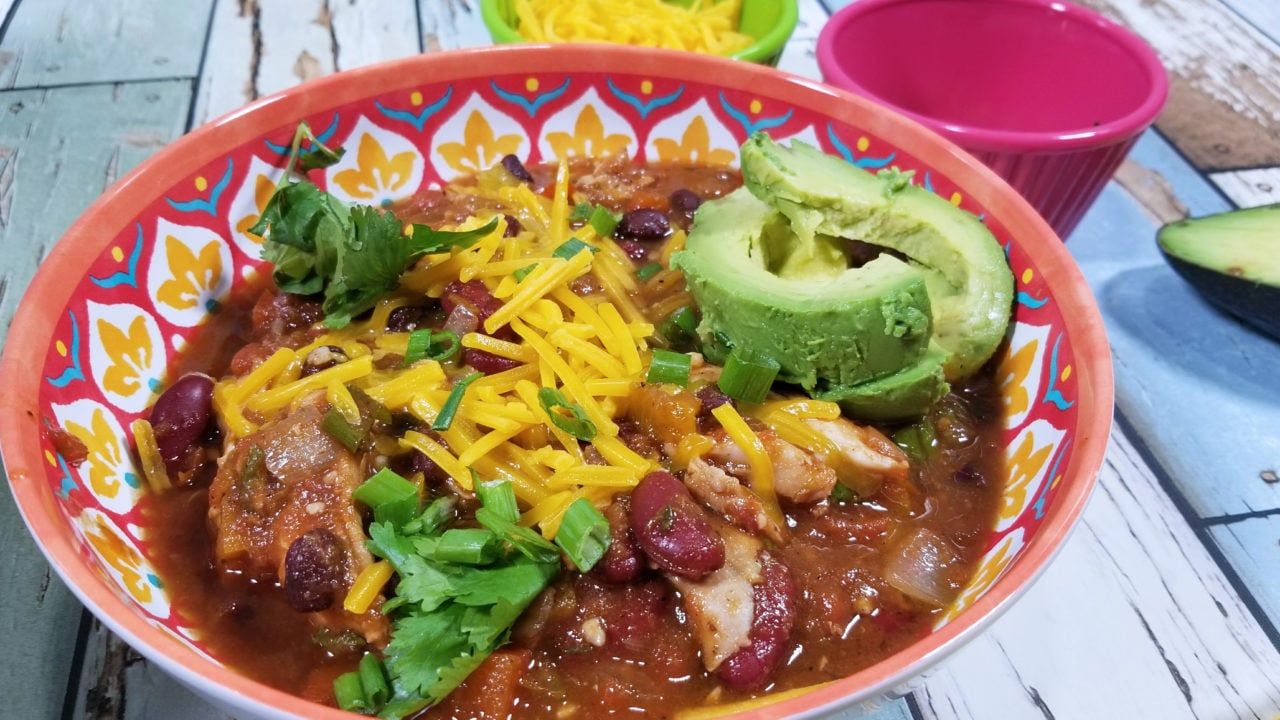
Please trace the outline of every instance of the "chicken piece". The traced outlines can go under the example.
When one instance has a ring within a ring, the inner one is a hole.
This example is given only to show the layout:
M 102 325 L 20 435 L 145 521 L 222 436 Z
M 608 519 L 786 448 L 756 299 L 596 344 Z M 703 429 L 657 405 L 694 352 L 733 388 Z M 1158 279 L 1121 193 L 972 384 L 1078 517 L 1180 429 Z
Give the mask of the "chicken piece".
M 839 450 L 838 456 L 825 458 L 826 463 L 835 469 L 841 483 L 853 490 L 862 498 L 874 496 L 885 481 L 900 485 L 910 483 L 910 466 L 905 453 L 885 435 L 873 427 L 858 425 L 841 416 L 833 420 L 807 419 L 803 421 L 829 439 Z
M 691 622 L 694 634 L 701 646 L 704 665 L 708 671 L 714 671 L 726 658 L 751 645 L 751 633 L 754 617 L 755 585 L 764 580 L 759 557 L 763 544 L 759 539 L 728 526 L 722 526 L 719 530 L 724 540 L 726 561 L 720 568 L 698 582 L 668 573 L 668 578 L 681 594 L 685 610 Z
M 214 560 L 224 569 L 279 581 L 294 609 L 312 613 L 317 626 L 355 630 L 374 643 L 384 641 L 388 625 L 381 613 L 371 612 L 358 616 L 343 611 L 341 602 L 358 574 L 374 561 L 365 546 L 362 518 L 351 496 L 366 475 L 356 457 L 321 428 L 324 403 L 320 395 L 303 403 L 301 408 L 238 440 L 224 455 L 210 489 L 209 519 L 215 535 Z
M 780 438 L 770 428 L 756 432 L 773 465 L 775 492 L 780 496 L 797 503 L 812 503 L 820 501 L 829 496 L 837 480 L 837 472 L 820 458 Z M 745 480 L 750 480 L 750 468 L 746 454 L 722 431 L 714 435 L 716 443 L 708 456 L 729 468 L 729 473 Z
M 699 458 L 693 458 L 685 469 L 683 480 L 692 495 L 702 504 L 738 527 L 753 533 L 762 533 L 779 544 L 785 542 L 787 531 L 770 518 L 761 499 L 756 495 L 737 478 L 724 470 Z

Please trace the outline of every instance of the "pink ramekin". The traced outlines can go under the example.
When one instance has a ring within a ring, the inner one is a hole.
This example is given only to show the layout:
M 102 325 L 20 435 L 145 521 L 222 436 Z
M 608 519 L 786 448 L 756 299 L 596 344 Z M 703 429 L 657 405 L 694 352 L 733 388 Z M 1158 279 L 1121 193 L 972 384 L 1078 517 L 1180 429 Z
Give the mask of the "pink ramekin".
M 834 13 L 818 37 L 817 58 L 824 81 L 874 100 L 912 118 L 961 146 L 997 172 L 1028 200 L 1064 240 L 1074 228 L 1144 130 L 1153 123 L 1168 97 L 1168 75 L 1153 50 L 1130 31 L 1097 13 L 1060 0 L 858 0 Z

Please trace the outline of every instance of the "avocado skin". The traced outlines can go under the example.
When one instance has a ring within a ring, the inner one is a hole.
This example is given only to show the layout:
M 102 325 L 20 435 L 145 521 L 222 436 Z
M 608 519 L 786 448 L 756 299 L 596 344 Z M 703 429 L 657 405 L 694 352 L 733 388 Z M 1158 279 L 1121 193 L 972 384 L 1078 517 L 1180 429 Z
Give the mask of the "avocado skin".
M 777 145 L 765 133 L 756 133 L 742 146 L 743 181 L 751 192 L 786 216 L 800 241 L 822 236 L 857 239 L 902 253 L 924 274 L 932 308 L 933 340 L 947 352 L 945 371 L 949 381 L 972 375 L 988 360 L 1002 342 L 1008 324 L 1013 298 L 1013 278 L 1003 250 L 986 226 L 971 214 L 898 174 L 898 178 L 876 176 L 809 145 L 793 140 L 789 146 Z
M 813 396 L 818 399 L 836 402 L 846 414 L 873 422 L 893 422 L 917 417 L 949 391 L 951 385 L 945 380 L 944 365 L 947 353 L 939 347 L 933 345 L 917 362 L 891 375 L 850 387 L 838 386 L 822 390 Z
M 1212 304 L 1250 326 L 1280 340 L 1280 204 L 1235 210 L 1166 224 L 1157 233 L 1158 246 L 1170 266 Z

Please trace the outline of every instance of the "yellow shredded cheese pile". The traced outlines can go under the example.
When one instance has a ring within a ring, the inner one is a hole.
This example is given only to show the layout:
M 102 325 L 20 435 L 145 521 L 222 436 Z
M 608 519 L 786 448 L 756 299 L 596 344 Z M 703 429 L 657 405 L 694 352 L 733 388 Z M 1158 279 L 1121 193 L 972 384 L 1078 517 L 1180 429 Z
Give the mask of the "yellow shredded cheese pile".
M 422 432 L 408 431 L 391 452 L 422 451 L 464 489 L 473 489 L 472 467 L 482 479 L 509 478 L 525 510 L 522 522 L 553 538 L 565 509 L 580 496 L 603 507 L 617 491 L 631 487 L 658 465 L 633 451 L 619 438 L 617 422 L 633 389 L 642 384 L 651 356 L 647 340 L 655 330 L 630 296 L 636 285 L 632 262 L 611 239 L 598 237 L 589 225 L 571 230 L 568 223 L 569 187 L 567 165 L 560 166 L 553 198 L 540 197 L 523 184 L 468 188 L 498 203 L 500 213 L 518 218 L 522 231 L 505 238 L 505 219 L 492 233 L 466 248 L 425 257 L 402 277 L 400 291 L 381 300 L 368 319 L 321 335 L 304 348 L 278 350 L 245 376 L 221 380 L 214 389 L 214 406 L 232 438 L 243 437 L 318 393 L 349 421 L 360 417 L 352 387 L 397 413 L 409 413 L 427 427 L 435 420 L 462 372 L 426 358 L 404 368 L 381 361 L 388 356 L 403 356 L 409 334 L 385 331 L 390 312 L 424 295 L 439 298 L 450 281 L 480 279 L 504 305 L 483 326 L 487 334 L 508 323 L 519 339 L 510 342 L 477 332 L 464 334 L 460 344 L 518 362 L 514 368 L 479 378 L 467 386 L 449 428 L 437 432 L 443 443 Z M 556 388 L 596 426 L 591 463 L 578 440 L 552 422 L 539 399 L 540 388 Z M 349 360 L 307 376 L 300 374 L 307 355 L 324 346 L 340 347 Z M 603 292 L 583 297 L 570 288 L 574 281 L 590 273 Z M 585 245 L 569 258 L 555 257 L 553 252 L 573 236 Z M 475 216 L 459 229 L 481 226 L 491 218 Z M 528 270 L 518 281 L 515 270 Z
M 524 37 L 534 42 L 607 42 L 727 55 L 743 49 L 754 41 L 751 37 L 738 31 L 741 0 L 694 0 L 686 6 L 660 0 L 511 0 L 519 22 L 517 28 Z

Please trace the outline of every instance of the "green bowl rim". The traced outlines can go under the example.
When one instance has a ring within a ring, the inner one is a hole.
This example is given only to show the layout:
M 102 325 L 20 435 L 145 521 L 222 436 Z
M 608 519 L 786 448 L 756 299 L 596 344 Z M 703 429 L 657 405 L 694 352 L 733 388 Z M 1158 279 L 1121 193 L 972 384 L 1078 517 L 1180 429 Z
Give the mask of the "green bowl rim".
M 759 63 L 766 62 L 772 64 L 781 53 L 785 44 L 793 32 L 798 22 L 798 0 L 778 0 L 781 11 L 779 22 L 766 34 L 758 38 L 750 45 L 725 57 Z M 481 0 L 480 5 L 482 19 L 492 38 L 497 43 L 510 44 L 527 43 L 531 42 L 505 21 L 500 11 L 499 4 L 510 0 Z

